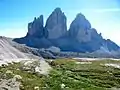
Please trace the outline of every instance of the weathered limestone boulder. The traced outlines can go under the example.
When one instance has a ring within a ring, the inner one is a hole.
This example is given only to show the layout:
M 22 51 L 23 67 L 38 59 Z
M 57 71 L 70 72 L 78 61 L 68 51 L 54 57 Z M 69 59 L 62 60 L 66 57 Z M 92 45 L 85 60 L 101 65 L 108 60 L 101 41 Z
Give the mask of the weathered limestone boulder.
M 52 68 L 50 66 L 43 58 L 43 61 L 41 57 L 41 60 L 36 59 L 35 61 L 35 59 L 31 60 L 23 61 L 20 63 L 24 66 L 20 67 L 22 69 L 20 70 L 26 71 L 32 73 L 37 73 L 39 75 L 48 75 L 49 72 Z

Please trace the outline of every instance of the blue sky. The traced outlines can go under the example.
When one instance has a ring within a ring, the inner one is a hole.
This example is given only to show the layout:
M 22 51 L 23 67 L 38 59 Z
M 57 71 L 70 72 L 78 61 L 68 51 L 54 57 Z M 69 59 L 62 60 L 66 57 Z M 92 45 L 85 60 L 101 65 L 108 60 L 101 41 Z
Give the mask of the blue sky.
M 90 22 L 92 26 L 92 27 L 96 28 L 99 33 L 101 32 L 103 37 L 106 38 L 108 38 L 112 40 L 118 44 L 119 46 L 120 44 L 120 0 L 0 0 L 0 34 L 1 36 L 14 37 L 12 38 L 18 37 L 22 37 L 26 35 L 27 31 L 27 26 L 28 22 L 32 21 L 34 17 L 37 17 L 42 14 L 44 15 L 44 20 L 45 22 L 47 18 L 56 7 L 60 7 L 67 17 L 67 21 L 68 29 L 70 24 L 75 17 L 77 13 L 83 13 Z

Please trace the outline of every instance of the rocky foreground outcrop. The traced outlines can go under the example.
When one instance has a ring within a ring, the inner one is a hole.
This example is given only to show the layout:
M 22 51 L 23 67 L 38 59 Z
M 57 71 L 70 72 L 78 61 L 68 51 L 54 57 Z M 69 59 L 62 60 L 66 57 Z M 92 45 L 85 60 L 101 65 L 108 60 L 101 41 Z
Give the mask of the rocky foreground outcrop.
M 22 59 L 20 58 L 25 59 L 27 59 L 28 58 L 26 54 L 22 52 L 21 52 L 15 48 L 10 44 L 10 40 L 8 40 L 8 39 L 4 37 L 0 37 L 0 60 L 7 59 Z
M 48 48 L 52 46 L 53 46 L 57 47 L 61 49 L 61 51 L 78 52 L 87 53 L 85 52 L 90 53 L 95 52 L 97 53 L 102 52 L 102 54 L 106 54 L 107 51 L 107 54 L 113 55 L 113 52 L 118 55 L 119 51 L 120 51 L 120 47 L 112 41 L 108 39 L 109 40 L 104 39 L 101 34 L 97 33 L 97 30 L 91 26 L 91 25 L 88 19 L 81 13 L 77 14 L 76 17 L 70 25 L 69 31 L 68 29 L 67 31 L 66 20 L 67 20 L 65 15 L 61 10 L 60 8 L 56 8 L 51 14 L 48 18 L 46 22 L 45 26 L 43 26 L 43 16 L 38 17 L 40 18 L 34 18 L 36 19 L 32 22 L 28 24 L 28 32 L 26 36 L 22 38 L 18 38 L 13 40 L 19 43 L 25 44 L 28 46 L 38 48 Z
M 25 89 L 25 88 L 27 85 L 22 84 L 23 81 L 28 82 L 30 81 L 26 81 L 26 78 L 26 77 L 30 76 L 29 78 L 31 77 L 31 75 L 35 74 L 34 77 L 35 75 L 39 76 L 43 75 L 44 76 L 48 75 L 49 71 L 52 69 L 48 63 L 43 59 L 41 55 L 36 49 L 32 49 L 24 45 L 20 45 L 17 43 L 12 41 L 12 39 L 10 38 L 2 37 L 1 35 L 0 40 L 0 90 L 29 90 L 31 89 Z M 29 79 L 27 79 L 27 80 L 31 80 Z
M 1 66 L 0 67 L 0 90 L 30 90 L 31 88 L 28 87 L 29 84 L 30 86 L 30 87 L 32 86 L 32 88 L 38 87 L 40 87 L 33 84 L 35 83 L 37 82 L 34 82 L 39 80 L 35 80 L 41 77 L 39 76 L 47 76 L 50 70 L 52 69 L 49 64 L 44 61 L 45 60 L 34 59 L 30 59 L 28 60 L 23 60 L 17 63 L 9 63 L 8 65 L 4 64 Z M 37 89 L 32 89 L 33 90 L 39 90 Z M 30 85 L 30 83 L 31 81 L 32 85 Z M 39 81 L 38 84 L 37 85 L 41 83 Z

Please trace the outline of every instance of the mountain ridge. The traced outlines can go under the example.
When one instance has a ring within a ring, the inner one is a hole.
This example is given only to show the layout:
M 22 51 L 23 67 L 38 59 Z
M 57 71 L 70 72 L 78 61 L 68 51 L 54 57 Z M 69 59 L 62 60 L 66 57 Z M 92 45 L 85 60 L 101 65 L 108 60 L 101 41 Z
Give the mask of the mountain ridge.
M 28 25 L 28 31 L 26 36 L 22 38 L 17 38 L 13 40 L 19 43 L 25 44 L 28 46 L 34 47 L 37 48 L 48 48 L 52 46 L 58 47 L 62 50 L 61 51 L 81 52 L 84 53 L 88 52 L 91 53 L 97 51 L 103 52 L 104 54 L 104 50 L 100 48 L 102 47 L 108 52 L 117 52 L 119 53 L 120 48 L 117 44 L 112 41 L 108 39 L 107 40 L 102 37 L 100 32 L 100 34 L 99 35 L 96 29 L 92 27 L 90 23 L 87 19 L 82 13 L 78 13 L 75 18 L 70 25 L 69 30 L 67 30 L 67 26 L 66 21 L 67 23 L 67 18 L 64 13 L 65 12 L 62 12 L 61 8 L 56 8 L 50 15 L 46 21 L 46 23 L 44 27 L 43 24 L 43 15 L 39 17 L 34 19 L 34 21 L 30 25 L 31 21 Z M 34 33 L 35 32 L 37 33 Z M 29 34 L 30 33 L 32 34 Z

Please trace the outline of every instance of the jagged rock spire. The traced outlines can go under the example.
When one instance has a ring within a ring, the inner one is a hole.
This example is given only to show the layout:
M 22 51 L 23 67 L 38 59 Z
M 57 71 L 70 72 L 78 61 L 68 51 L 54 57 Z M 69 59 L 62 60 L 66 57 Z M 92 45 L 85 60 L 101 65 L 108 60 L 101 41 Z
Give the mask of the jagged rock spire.
M 28 25 L 28 31 L 27 36 L 40 37 L 44 37 L 47 31 L 46 32 L 43 26 L 44 22 L 43 21 L 43 15 L 41 15 L 37 18 L 35 17 L 33 22 L 30 22 Z
M 48 38 L 51 39 L 56 39 L 61 37 L 64 36 L 67 31 L 66 21 L 66 17 L 63 12 L 62 12 L 60 8 L 56 8 L 48 18 L 46 22 L 45 28 L 48 30 Z

